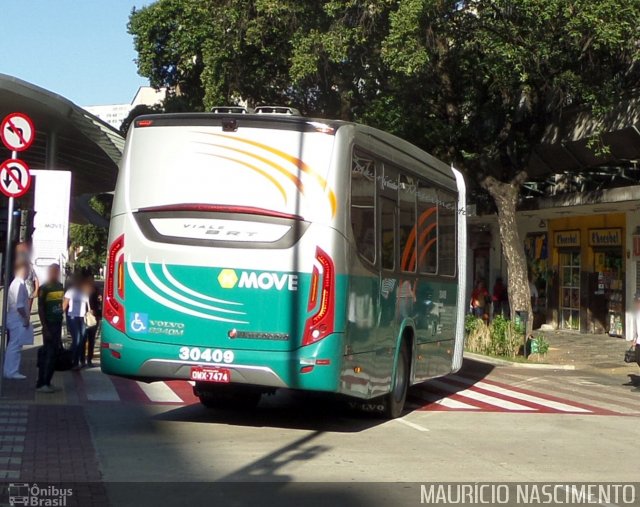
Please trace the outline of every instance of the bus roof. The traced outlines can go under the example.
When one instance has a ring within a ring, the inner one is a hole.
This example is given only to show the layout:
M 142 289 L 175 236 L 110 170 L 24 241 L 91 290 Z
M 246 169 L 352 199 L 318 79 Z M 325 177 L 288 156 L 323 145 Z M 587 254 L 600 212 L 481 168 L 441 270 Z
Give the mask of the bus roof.
M 166 113 L 137 116 L 134 122 L 134 127 L 171 126 L 218 126 L 227 127 L 231 132 L 241 128 L 275 128 L 303 132 L 322 132 L 328 134 L 335 134 L 340 127 L 351 127 L 357 132 L 371 137 L 388 146 L 390 150 L 398 151 L 414 159 L 419 163 L 424 164 L 448 177 L 453 178 L 451 167 L 422 149 L 399 137 L 379 129 L 354 122 L 290 115 L 272 114 L 245 114 L 199 112 L 195 113 Z

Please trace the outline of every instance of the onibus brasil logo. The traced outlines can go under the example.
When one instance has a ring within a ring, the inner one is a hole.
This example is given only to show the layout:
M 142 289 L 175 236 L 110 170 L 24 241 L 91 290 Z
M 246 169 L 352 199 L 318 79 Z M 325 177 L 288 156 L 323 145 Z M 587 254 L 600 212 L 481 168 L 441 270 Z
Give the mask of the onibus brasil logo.
M 63 488 L 51 485 L 41 486 L 37 484 L 21 483 L 9 483 L 7 490 L 9 503 L 10 506 L 63 507 L 69 505 L 67 499 L 73 496 L 73 492 L 72 488 Z

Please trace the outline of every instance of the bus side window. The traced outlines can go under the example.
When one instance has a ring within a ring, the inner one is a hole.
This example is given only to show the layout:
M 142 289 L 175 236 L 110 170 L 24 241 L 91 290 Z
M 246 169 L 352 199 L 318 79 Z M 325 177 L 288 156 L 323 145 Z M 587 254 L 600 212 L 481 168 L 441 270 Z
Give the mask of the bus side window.
M 358 252 L 364 259 L 373 264 L 376 260 L 375 253 L 376 236 L 375 229 L 375 186 L 376 176 L 374 159 L 354 148 L 352 159 L 351 182 L 351 224 Z
M 418 185 L 418 216 L 417 220 L 418 230 L 418 266 L 420 273 L 427 274 L 436 274 L 438 267 L 438 211 L 436 190 L 423 181 L 420 181 Z
M 380 246 L 381 268 L 385 270 L 394 270 L 396 266 L 397 245 L 398 241 L 397 232 L 397 216 L 396 211 L 398 204 L 399 174 L 397 168 L 387 163 L 382 163 L 383 175 L 378 186 L 380 211 Z
M 401 271 L 415 273 L 416 269 L 416 259 L 417 255 L 416 246 L 417 233 L 416 226 L 416 181 L 414 177 L 404 174 L 400 174 L 398 193 L 398 205 L 399 209 L 398 226 L 398 241 L 400 249 L 400 267 Z
M 446 276 L 455 276 L 456 272 L 456 228 L 457 206 L 456 196 L 449 192 L 438 190 L 438 236 L 439 274 Z
M 381 217 L 381 257 L 382 269 L 389 270 L 393 270 L 395 266 L 395 242 L 396 205 L 395 201 L 383 196 L 380 197 Z

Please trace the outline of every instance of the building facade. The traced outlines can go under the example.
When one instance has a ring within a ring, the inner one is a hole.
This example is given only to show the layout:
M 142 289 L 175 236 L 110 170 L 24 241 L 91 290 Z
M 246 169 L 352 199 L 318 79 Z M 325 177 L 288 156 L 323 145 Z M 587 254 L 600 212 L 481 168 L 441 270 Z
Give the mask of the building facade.
M 122 104 L 84 106 L 84 109 L 96 116 L 114 128 L 119 130 L 122 123 L 127 117 L 131 110 L 139 105 L 144 105 L 151 106 L 159 104 L 164 100 L 166 93 L 165 89 L 157 90 L 147 86 L 145 87 L 140 87 L 133 99 L 130 103 Z
M 570 194 L 555 198 L 538 199 L 518 213 L 519 234 L 524 246 L 530 280 L 539 296 L 534 302 L 534 328 L 558 329 L 623 337 L 634 332 L 634 297 L 640 290 L 640 185 L 600 191 L 596 194 Z M 469 277 L 469 283 L 482 279 L 491 287 L 497 277 L 507 278 L 506 265 L 502 252 L 496 216 L 482 216 L 469 218 L 469 257 L 472 261 Z

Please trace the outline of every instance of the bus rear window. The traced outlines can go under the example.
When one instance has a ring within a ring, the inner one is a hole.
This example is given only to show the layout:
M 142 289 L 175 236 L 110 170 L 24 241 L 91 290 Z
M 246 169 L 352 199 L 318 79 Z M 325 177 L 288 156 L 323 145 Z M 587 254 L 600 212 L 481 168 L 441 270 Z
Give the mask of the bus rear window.
M 135 129 L 130 140 L 129 152 L 123 168 L 127 175 L 125 193 L 131 210 L 173 205 L 200 204 L 226 205 L 240 207 L 257 207 L 293 216 L 299 216 L 309 221 L 330 222 L 336 213 L 337 203 L 334 189 L 328 188 L 327 180 L 332 150 L 335 137 L 313 132 L 258 128 L 246 128 L 233 132 L 223 132 L 220 126 L 159 126 L 147 129 Z

